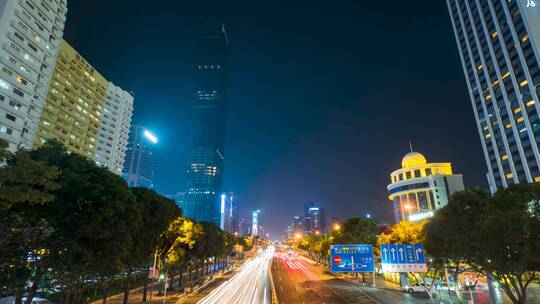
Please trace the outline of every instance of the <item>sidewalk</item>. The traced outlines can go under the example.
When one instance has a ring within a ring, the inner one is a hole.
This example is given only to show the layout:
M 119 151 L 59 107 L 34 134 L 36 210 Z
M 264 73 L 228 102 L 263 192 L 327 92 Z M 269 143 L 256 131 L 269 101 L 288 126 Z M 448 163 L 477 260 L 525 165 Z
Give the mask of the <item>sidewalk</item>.
M 178 283 L 179 275 L 173 278 L 173 283 L 167 290 L 167 299 L 163 296 L 158 296 L 159 292 L 163 289 L 163 282 L 148 283 L 147 292 L 147 303 L 157 304 L 160 303 L 174 304 L 178 302 L 184 294 L 184 289 L 189 279 L 189 272 L 185 272 L 182 277 L 182 288 L 178 290 Z M 128 303 L 133 304 L 138 303 L 142 303 L 144 287 L 138 287 L 130 291 Z M 197 285 L 201 285 L 208 281 L 219 273 L 221 273 L 221 270 L 217 269 L 208 276 L 202 277 L 195 280 L 193 277 L 195 276 L 195 272 L 193 272 L 192 278 L 196 286 Z M 123 304 L 124 293 L 120 293 L 107 297 L 107 304 Z M 90 303 L 93 304 L 101 304 L 102 300 L 101 299 Z

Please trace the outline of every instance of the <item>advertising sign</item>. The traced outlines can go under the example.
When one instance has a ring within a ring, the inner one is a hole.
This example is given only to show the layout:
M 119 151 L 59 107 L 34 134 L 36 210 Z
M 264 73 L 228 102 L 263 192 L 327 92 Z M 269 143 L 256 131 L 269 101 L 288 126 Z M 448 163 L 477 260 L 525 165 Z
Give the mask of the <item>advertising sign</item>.
M 425 261 L 424 253 L 422 244 L 380 244 L 381 254 L 382 268 L 384 272 L 427 272 L 427 267 Z
M 331 267 L 332 272 L 374 272 L 374 264 L 373 249 L 372 245 L 359 244 L 359 245 L 330 245 Z

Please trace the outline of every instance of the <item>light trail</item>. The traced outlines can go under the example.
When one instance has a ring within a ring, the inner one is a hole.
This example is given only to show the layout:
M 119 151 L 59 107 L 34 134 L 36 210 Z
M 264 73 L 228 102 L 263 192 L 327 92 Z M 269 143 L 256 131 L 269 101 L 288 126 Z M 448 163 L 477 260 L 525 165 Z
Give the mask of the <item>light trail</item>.
M 268 270 L 274 253 L 274 247 L 268 247 L 270 248 L 262 252 L 256 257 L 246 262 L 232 278 L 215 289 L 199 302 L 199 304 L 219 304 L 226 303 L 230 304 L 257 303 L 270 303 L 271 301 L 267 292 L 267 288 L 270 288 L 269 281 L 269 274 Z

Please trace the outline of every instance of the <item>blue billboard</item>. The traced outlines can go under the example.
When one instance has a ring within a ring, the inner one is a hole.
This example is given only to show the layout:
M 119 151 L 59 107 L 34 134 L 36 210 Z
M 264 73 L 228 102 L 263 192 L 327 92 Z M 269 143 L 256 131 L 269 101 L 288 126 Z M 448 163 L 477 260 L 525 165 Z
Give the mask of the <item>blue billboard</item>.
M 426 272 L 426 266 L 424 252 L 422 244 L 380 244 L 381 254 L 381 259 L 383 271 L 394 272 Z
M 374 272 L 374 262 L 373 249 L 372 245 L 358 244 L 360 245 L 330 245 L 330 260 L 332 272 Z

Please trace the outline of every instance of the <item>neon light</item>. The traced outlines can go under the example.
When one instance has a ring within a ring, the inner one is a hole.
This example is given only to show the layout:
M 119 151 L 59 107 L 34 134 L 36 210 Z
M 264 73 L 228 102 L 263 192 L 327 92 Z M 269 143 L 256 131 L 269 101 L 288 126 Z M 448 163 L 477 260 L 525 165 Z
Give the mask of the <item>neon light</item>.
M 417 221 L 429 218 L 433 216 L 434 215 L 433 212 L 425 212 L 427 213 L 422 213 L 414 214 L 409 216 L 409 221 Z

